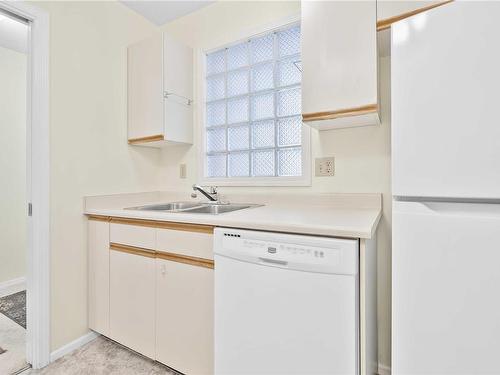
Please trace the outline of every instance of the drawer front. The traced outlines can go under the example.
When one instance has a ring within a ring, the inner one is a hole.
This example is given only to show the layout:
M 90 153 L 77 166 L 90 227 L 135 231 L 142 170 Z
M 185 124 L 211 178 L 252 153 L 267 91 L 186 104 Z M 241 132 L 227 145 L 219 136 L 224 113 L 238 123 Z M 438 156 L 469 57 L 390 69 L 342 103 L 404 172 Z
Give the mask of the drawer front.
M 154 250 L 156 243 L 156 229 L 152 227 L 112 223 L 110 225 L 110 242 Z
M 157 246 L 156 251 L 172 253 L 194 257 L 209 259 L 213 259 L 213 235 L 208 233 L 194 232 L 165 229 L 157 229 Z

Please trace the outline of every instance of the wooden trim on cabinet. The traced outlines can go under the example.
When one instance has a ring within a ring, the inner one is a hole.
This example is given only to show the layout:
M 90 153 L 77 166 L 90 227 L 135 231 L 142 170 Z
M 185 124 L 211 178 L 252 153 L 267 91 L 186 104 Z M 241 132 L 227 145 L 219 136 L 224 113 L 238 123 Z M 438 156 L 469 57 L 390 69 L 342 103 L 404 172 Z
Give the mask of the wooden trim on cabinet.
M 448 0 L 444 1 L 434 4 L 433 4 L 404 13 L 391 17 L 377 21 L 377 31 L 381 31 L 390 28 L 392 24 L 399 21 L 412 16 L 429 10 L 452 2 L 455 0 Z
M 164 135 L 160 134 L 159 135 L 145 136 L 147 137 L 132 138 L 128 139 L 128 144 L 134 145 L 135 144 L 149 143 L 150 142 L 163 141 L 164 139 Z
M 197 224 L 175 222 L 161 221 L 141 219 L 123 218 L 117 217 L 111 217 L 110 220 L 111 223 L 142 226 L 158 228 L 163 229 L 168 229 L 181 231 L 196 232 L 211 234 L 213 234 L 214 228 L 213 226 Z
M 187 223 L 169 222 L 163 222 L 159 221 L 161 222 L 157 222 L 157 228 L 164 229 L 168 229 L 182 231 L 197 232 L 209 234 L 213 234 L 214 230 L 213 226 L 194 224 Z
M 187 264 L 195 266 L 207 268 L 214 269 L 214 261 L 209 259 L 195 257 L 177 254 L 168 252 L 158 251 L 156 253 L 156 258 L 181 263 Z
M 124 244 L 111 242 L 109 246 L 110 250 L 141 256 L 152 258 L 156 258 L 180 263 L 201 267 L 207 268 L 214 269 L 214 260 L 202 258 L 161 251 L 127 245 Z
M 109 222 L 111 218 L 108 216 L 93 215 L 89 215 L 87 216 L 88 220 L 99 221 L 105 222 Z
M 126 253 L 136 255 L 152 258 L 156 258 L 155 250 L 154 250 L 143 248 L 111 242 L 109 246 L 110 250 L 112 250 Z
M 378 104 L 370 104 L 358 107 L 348 108 L 334 111 L 330 111 L 318 112 L 302 114 L 302 118 L 304 122 L 317 121 L 324 120 L 328 120 L 345 117 L 356 116 L 378 112 Z

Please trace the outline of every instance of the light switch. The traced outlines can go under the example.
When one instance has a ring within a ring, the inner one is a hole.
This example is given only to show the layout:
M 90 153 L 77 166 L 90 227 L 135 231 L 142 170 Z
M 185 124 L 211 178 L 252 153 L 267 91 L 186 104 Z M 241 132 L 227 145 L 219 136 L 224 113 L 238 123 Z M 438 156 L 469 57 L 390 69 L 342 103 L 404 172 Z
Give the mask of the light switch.
M 187 168 L 186 164 L 182 163 L 184 164 L 180 164 L 180 168 L 179 171 L 180 177 L 181 179 L 185 179 L 186 177 L 187 172 Z

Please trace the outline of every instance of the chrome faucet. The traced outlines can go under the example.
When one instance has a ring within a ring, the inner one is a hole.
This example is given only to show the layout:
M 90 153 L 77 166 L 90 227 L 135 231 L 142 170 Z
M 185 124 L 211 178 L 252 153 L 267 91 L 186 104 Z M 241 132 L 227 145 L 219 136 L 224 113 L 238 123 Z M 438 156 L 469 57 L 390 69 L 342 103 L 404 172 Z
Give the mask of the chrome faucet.
M 218 199 L 217 187 L 211 186 L 208 187 L 208 191 L 203 188 L 202 186 L 195 184 L 192 187 L 194 191 L 195 192 L 191 194 L 191 197 L 196 198 L 196 191 L 198 191 L 201 193 L 211 201 L 215 202 L 219 200 Z

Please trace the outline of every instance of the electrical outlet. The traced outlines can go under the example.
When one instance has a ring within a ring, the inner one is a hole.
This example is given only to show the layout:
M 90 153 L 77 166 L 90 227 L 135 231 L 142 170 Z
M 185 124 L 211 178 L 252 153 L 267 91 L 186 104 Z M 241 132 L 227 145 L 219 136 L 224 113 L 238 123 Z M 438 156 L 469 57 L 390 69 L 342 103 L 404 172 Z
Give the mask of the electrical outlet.
M 179 172 L 180 176 L 181 179 L 185 179 L 186 177 L 187 172 L 187 168 L 186 164 L 180 164 Z
M 322 158 L 316 158 L 315 161 L 315 176 L 319 177 L 322 176 L 334 176 L 335 169 L 334 158 L 335 157 L 326 157 Z

